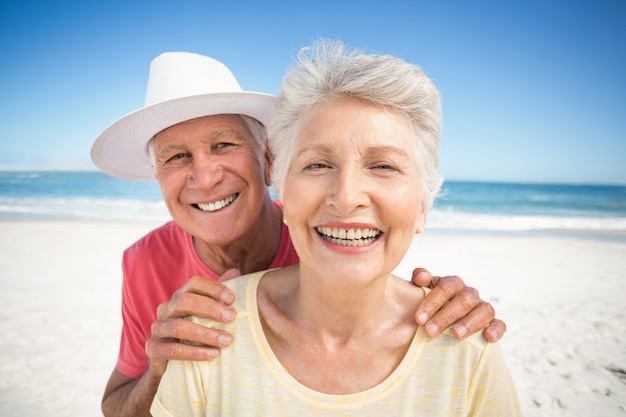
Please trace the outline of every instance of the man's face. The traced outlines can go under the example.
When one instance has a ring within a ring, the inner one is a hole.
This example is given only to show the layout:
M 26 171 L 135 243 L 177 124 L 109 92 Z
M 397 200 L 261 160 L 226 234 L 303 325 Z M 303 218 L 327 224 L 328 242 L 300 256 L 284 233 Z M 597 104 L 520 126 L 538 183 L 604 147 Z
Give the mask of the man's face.
M 269 151 L 263 151 L 239 115 L 217 115 L 193 119 L 173 126 L 158 133 L 150 143 L 154 171 L 170 214 L 183 229 L 207 245 L 226 246 L 243 237 L 255 227 L 264 199 L 268 192 L 270 162 Z

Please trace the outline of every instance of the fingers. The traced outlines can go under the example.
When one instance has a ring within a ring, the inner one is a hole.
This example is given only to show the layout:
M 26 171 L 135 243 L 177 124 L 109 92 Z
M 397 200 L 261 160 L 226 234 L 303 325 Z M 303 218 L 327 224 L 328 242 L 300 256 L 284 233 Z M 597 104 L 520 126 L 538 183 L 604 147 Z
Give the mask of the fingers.
M 191 315 L 223 322 L 229 322 L 235 319 L 236 312 L 230 305 L 234 300 L 234 294 L 221 283 L 202 277 L 191 277 L 179 290 L 174 293 L 168 302 L 160 304 L 157 309 L 157 319 L 152 325 L 152 334 L 146 343 L 146 352 L 150 360 L 150 366 L 158 372 L 164 372 L 168 360 L 212 360 L 219 354 L 219 348 L 227 346 L 232 342 L 232 335 L 225 331 L 211 328 L 195 323 L 184 318 Z M 227 280 L 240 275 L 238 270 L 229 270 L 219 279 Z
M 236 314 L 235 310 L 229 305 L 234 301 L 234 294 L 221 283 L 202 277 L 192 277 L 185 285 L 175 292 L 169 301 L 158 306 L 157 311 L 157 316 L 158 320 L 166 320 L 172 318 L 180 318 L 192 315 L 204 318 L 208 318 L 226 323 L 232 321 Z
M 177 341 L 173 341 L 160 340 L 159 342 L 151 345 L 147 345 L 147 351 L 151 362 L 155 356 L 166 360 L 184 360 L 203 361 L 215 359 L 219 354 L 219 349 L 214 347 L 206 346 L 188 345 Z
M 495 312 L 491 304 L 480 300 L 475 308 L 469 312 L 454 325 L 451 330 L 455 337 L 462 339 L 468 336 L 484 329 L 495 319 Z
M 232 342 L 232 336 L 224 331 L 207 327 L 184 319 L 170 319 L 168 320 L 158 320 L 152 324 L 152 335 L 146 343 L 146 352 L 152 363 L 165 363 L 169 360 L 212 360 L 219 354 L 219 348 L 227 346 Z M 181 340 L 187 341 L 182 344 Z
M 215 359 L 219 354 L 219 349 L 210 346 L 188 345 L 175 340 L 160 339 L 158 340 L 149 339 L 146 343 L 146 350 L 150 363 L 151 368 L 161 375 L 165 372 L 168 360 L 186 360 L 203 361 Z
M 412 282 L 416 285 L 423 287 L 431 287 L 434 280 L 436 283 L 437 277 L 433 277 L 429 271 L 424 268 L 415 268 L 412 273 Z
M 234 300 L 234 294 L 220 282 L 203 277 L 195 276 L 188 280 L 186 284 L 177 291 L 177 293 L 182 292 L 188 292 L 206 296 L 226 304 L 231 304 Z M 230 279 L 240 274 L 237 269 L 230 269 L 220 279 L 220 281 Z
M 227 281 L 241 275 L 241 272 L 237 269 L 229 269 L 219 278 L 219 282 L 222 282 Z
M 477 291 L 472 288 L 466 287 L 462 280 L 456 276 L 448 276 L 439 278 L 437 284 L 418 305 L 416 316 L 416 321 L 421 325 L 430 324 L 430 333 L 427 325 L 427 335 L 434 331 L 433 335 L 437 335 L 456 320 L 464 316 L 473 309 L 479 300 Z M 448 302 L 465 290 L 470 290 L 462 294 L 455 304 L 449 307 Z M 459 313 L 458 310 L 465 311 L 464 313 Z M 467 306 L 463 307 L 464 302 Z M 438 329 L 433 328 L 437 325 Z
M 502 320 L 494 319 L 483 332 L 484 337 L 490 342 L 495 342 L 501 339 L 504 335 L 506 331 L 506 324 Z
M 223 347 L 229 345 L 232 340 L 232 336 L 228 332 L 221 330 L 207 327 L 203 325 L 195 323 L 189 320 L 181 319 L 171 319 L 163 321 L 159 320 L 153 323 L 151 328 L 152 332 L 151 339 L 167 339 L 184 340 L 192 343 L 218 347 Z
M 182 293 L 175 296 L 169 301 L 158 306 L 157 311 L 157 315 L 158 319 L 163 320 L 174 318 L 182 318 L 192 315 L 203 318 L 208 318 L 222 322 L 227 323 L 233 320 L 236 314 L 235 310 L 231 307 L 214 300 L 206 296 L 190 293 Z
M 495 342 L 502 338 L 506 330 L 506 324 L 502 321 L 495 318 L 495 310 L 491 304 L 480 299 L 478 291 L 474 288 L 465 286 L 464 282 L 458 276 L 447 276 L 445 277 L 433 277 L 430 285 L 434 287 L 420 303 L 416 313 L 416 321 L 423 326 L 426 334 L 431 337 L 435 337 L 441 334 L 446 328 L 451 327 L 452 334 L 459 340 L 482 330 L 486 341 Z M 414 283 L 416 275 L 426 276 L 424 272 L 430 275 L 426 270 L 419 268 L 413 272 Z

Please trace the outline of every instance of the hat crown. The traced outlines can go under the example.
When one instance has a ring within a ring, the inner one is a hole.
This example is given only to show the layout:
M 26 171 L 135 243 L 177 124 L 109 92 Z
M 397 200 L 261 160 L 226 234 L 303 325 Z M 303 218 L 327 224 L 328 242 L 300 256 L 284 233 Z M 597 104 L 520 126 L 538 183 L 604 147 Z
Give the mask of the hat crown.
M 148 106 L 179 98 L 205 94 L 241 92 L 241 87 L 232 73 L 224 64 L 210 57 L 188 52 L 166 52 L 153 59 L 150 66 L 149 76 L 144 105 Z

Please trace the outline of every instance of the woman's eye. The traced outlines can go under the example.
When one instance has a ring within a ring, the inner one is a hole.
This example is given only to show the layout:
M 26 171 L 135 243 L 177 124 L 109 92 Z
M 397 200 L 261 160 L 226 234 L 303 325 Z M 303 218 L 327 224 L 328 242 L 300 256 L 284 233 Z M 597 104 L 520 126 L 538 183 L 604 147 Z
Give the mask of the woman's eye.
M 372 167 L 375 169 L 384 170 L 396 170 L 396 169 L 393 165 L 386 163 L 378 163 L 380 164 L 376 164 Z
M 213 149 L 217 150 L 224 149 L 234 146 L 236 146 L 232 143 L 228 142 L 221 142 L 213 145 Z
M 321 162 L 316 162 L 314 163 L 308 164 L 306 167 L 306 169 L 313 170 L 321 169 L 330 167 L 326 164 Z

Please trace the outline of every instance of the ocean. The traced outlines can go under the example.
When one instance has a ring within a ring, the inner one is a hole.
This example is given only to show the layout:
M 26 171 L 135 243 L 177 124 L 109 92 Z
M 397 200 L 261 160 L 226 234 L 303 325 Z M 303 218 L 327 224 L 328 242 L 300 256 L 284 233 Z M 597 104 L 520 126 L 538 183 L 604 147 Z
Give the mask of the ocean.
M 445 192 L 428 214 L 426 228 L 436 230 L 499 231 L 505 232 L 532 231 L 598 232 L 626 236 L 626 186 L 524 184 L 448 181 L 444 185 Z M 31 172 L 6 171 L 0 173 L 0 218 L 66 218 L 166 221 L 170 218 L 156 182 L 140 182 L 119 180 L 99 172 Z

